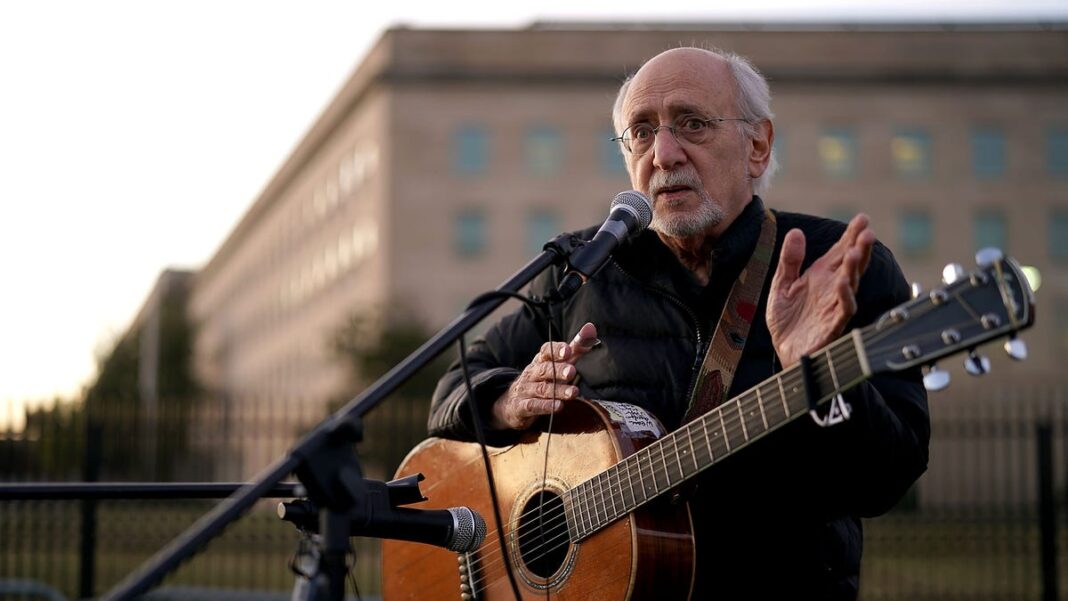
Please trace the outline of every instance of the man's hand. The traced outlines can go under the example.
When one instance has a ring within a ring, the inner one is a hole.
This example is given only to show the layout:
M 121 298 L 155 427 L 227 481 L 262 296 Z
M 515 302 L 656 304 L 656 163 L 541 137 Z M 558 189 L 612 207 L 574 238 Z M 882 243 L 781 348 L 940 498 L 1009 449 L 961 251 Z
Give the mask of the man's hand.
M 503 395 L 496 400 L 491 411 L 491 427 L 495 429 L 525 429 L 539 416 L 560 411 L 563 407 L 563 401 L 578 397 L 578 387 L 571 385 L 577 374 L 574 362 L 598 344 L 596 327 L 590 323 L 585 323 L 570 343 L 557 342 L 544 344 L 539 352 Z
M 839 241 L 801 275 L 800 270 L 805 254 L 805 236 L 799 229 L 790 230 L 785 237 L 778 266 L 770 288 L 767 312 L 767 322 L 774 346 L 782 365 L 788 367 L 799 361 L 802 355 L 816 351 L 839 337 L 847 323 L 857 311 L 855 294 L 862 274 L 868 266 L 875 238 L 866 215 L 858 214 L 851 221 Z

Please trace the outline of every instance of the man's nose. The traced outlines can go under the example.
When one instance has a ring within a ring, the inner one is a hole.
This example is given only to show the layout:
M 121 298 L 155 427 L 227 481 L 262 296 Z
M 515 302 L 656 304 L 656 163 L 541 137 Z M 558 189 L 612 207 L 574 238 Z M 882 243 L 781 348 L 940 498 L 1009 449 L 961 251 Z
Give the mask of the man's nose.
M 656 132 L 652 150 L 654 166 L 660 169 L 669 171 L 686 162 L 687 158 L 686 154 L 681 145 L 672 131 L 665 126 Z

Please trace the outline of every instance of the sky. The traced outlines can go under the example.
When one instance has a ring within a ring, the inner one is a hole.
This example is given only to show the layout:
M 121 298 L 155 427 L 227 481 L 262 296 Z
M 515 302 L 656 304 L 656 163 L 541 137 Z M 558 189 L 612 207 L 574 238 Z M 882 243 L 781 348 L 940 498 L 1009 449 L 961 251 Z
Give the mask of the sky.
M 471 28 L 524 26 L 536 20 L 629 21 L 818 21 L 968 22 L 1068 20 L 1068 0 L 967 1 L 889 0 L 748 0 L 744 3 L 702 2 L 695 8 L 650 9 L 651 4 L 541 0 L 535 8 L 508 2 L 402 2 L 234 0 L 136 1 L 38 1 L 0 2 L 0 428 L 15 406 L 75 395 L 95 374 L 95 361 L 129 325 L 163 268 L 198 268 L 208 260 L 385 29 L 392 26 Z

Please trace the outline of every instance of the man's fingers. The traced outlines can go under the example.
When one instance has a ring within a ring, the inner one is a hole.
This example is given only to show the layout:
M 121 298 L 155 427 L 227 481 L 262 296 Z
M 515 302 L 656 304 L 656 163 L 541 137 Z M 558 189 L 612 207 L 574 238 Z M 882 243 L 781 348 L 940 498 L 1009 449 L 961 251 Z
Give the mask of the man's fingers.
M 540 399 L 570 399 L 577 395 L 577 388 L 573 386 L 560 382 L 546 381 L 537 381 L 523 384 L 517 390 L 519 396 L 523 396 Z
M 780 255 L 779 263 L 773 278 L 773 289 L 777 289 L 781 293 L 788 293 L 790 286 L 800 277 L 800 270 L 805 251 L 805 236 L 799 229 L 791 229 L 785 237 Z
M 569 343 L 561 342 L 544 343 L 535 358 L 535 363 L 548 362 L 558 362 L 563 361 L 572 362 L 600 344 L 595 326 L 591 323 L 585 323 Z
M 833 328 L 835 335 L 839 335 L 848 322 L 857 313 L 857 305 L 854 293 L 855 288 L 850 285 L 849 282 L 844 279 L 839 282 L 837 290 L 838 299 L 841 309 L 836 316 L 836 322 Z
M 571 382 L 577 373 L 575 366 L 569 363 L 551 362 L 544 362 L 531 364 L 529 371 L 529 379 L 534 380 L 554 380 L 564 382 Z
M 870 262 L 874 245 L 876 238 L 874 231 L 867 229 L 859 235 L 857 246 L 860 251 L 860 260 L 857 269 L 858 273 L 862 275 L 866 270 Z
M 571 358 L 573 352 L 568 343 L 560 342 L 554 342 L 552 343 L 544 343 L 535 359 L 535 362 L 565 361 Z
M 579 330 L 569 344 L 572 352 L 572 356 L 576 359 L 594 349 L 601 343 L 597 336 L 597 331 L 595 325 L 587 321 Z

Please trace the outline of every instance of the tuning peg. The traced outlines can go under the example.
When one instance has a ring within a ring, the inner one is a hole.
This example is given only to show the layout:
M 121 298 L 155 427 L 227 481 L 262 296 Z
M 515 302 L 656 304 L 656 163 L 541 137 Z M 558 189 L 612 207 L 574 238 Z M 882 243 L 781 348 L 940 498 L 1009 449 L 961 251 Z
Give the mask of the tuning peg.
M 927 370 L 923 377 L 923 382 L 926 389 L 933 392 L 942 390 L 948 386 L 951 378 L 948 372 L 940 369 L 935 365 L 931 365 Z
M 967 372 L 974 376 L 983 375 L 990 372 L 990 362 L 988 357 L 977 354 L 972 350 L 965 359 L 964 362 L 964 366 Z
M 985 247 L 977 252 L 975 257 L 978 266 L 984 268 L 992 265 L 1003 258 L 1004 256 L 1001 250 L 995 247 Z
M 922 295 L 924 291 L 922 285 L 918 282 L 913 282 L 911 285 L 911 290 L 912 298 L 917 298 Z
M 950 263 L 945 266 L 942 273 L 942 280 L 947 286 L 965 277 L 966 273 L 961 265 L 957 263 Z
M 1015 360 L 1020 361 L 1027 359 L 1028 353 L 1027 346 L 1023 341 L 1016 337 L 1012 337 L 1006 341 L 1003 347 L 1008 356 Z

